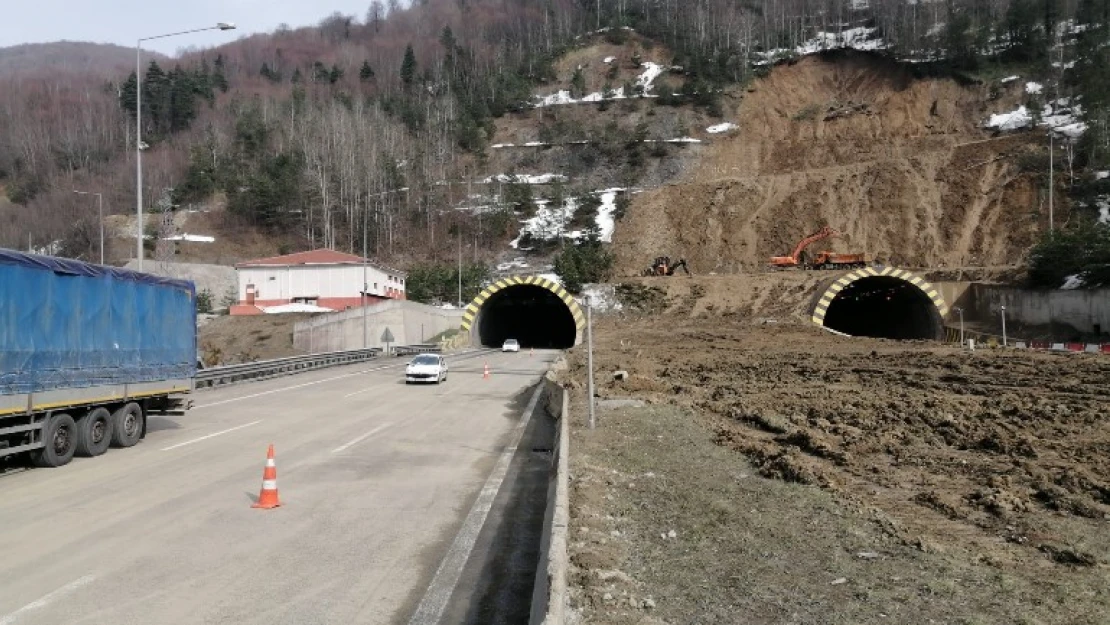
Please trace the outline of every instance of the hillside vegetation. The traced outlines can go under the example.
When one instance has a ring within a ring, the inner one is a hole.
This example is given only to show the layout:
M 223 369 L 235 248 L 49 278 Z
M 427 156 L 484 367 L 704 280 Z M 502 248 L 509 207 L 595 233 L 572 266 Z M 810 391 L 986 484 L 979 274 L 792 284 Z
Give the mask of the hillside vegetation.
M 221 262 L 234 261 L 239 239 L 272 241 L 273 252 L 323 246 L 370 252 L 388 262 L 449 261 L 462 241 L 475 259 L 491 260 L 519 235 L 519 220 L 537 216 L 535 200 L 588 202 L 605 188 L 647 191 L 627 211 L 634 225 L 657 200 L 673 212 L 688 204 L 698 211 L 656 222 L 677 227 L 681 246 L 698 246 L 706 269 L 753 262 L 784 247 L 813 222 L 839 216 L 851 242 L 872 247 L 894 262 L 1007 263 L 1034 241 L 1045 220 L 1034 207 L 1044 186 L 1033 156 L 1022 169 L 1003 159 L 966 172 L 976 162 L 1021 151 L 1022 138 L 971 148 L 987 102 L 1008 96 L 989 87 L 1012 72 L 1046 84 L 1040 103 L 1061 97 L 1079 100 L 1087 131 L 1071 150 L 1073 170 L 1104 166 L 1110 158 L 1109 10 L 1098 0 L 957 0 L 925 9 L 901 1 L 845 2 L 800 0 L 664 2 L 649 0 L 590 1 L 426 0 L 407 8 L 373 2 L 366 16 L 334 15 L 313 28 L 285 29 L 170 60 L 152 59 L 143 78 L 144 196 L 148 212 L 205 210 L 203 223 L 221 236 Z M 59 241 L 62 254 L 89 258 L 95 248 L 95 204 L 72 189 L 102 191 L 110 213 L 133 213 L 135 76 L 122 71 L 106 78 L 47 63 L 36 73 L 0 74 L 0 183 L 13 205 L 3 209 L 0 246 Z M 841 60 L 829 80 L 809 91 L 801 77 L 818 59 L 791 66 L 800 55 L 849 45 L 887 60 Z M 714 202 L 721 207 L 757 203 L 747 225 L 683 224 Z M 621 267 L 637 266 L 654 253 L 673 253 L 672 237 L 650 235 L 641 247 L 619 253 Z M 488 179 L 489 175 L 561 173 L 569 178 L 543 187 Z M 714 145 L 665 142 L 692 136 L 708 140 L 706 127 L 732 121 L 741 128 Z M 649 94 L 638 83 L 656 67 L 663 71 Z M 591 102 L 536 107 L 562 90 L 566 100 Z M 669 182 L 693 182 L 688 191 L 654 189 Z M 934 213 L 954 205 L 963 213 L 950 220 Z M 922 81 L 894 65 L 912 60 Z M 853 114 L 825 121 L 830 105 Z M 115 260 L 126 260 L 128 245 L 113 247 Z M 537 144 L 537 149 L 503 148 L 519 142 Z M 155 235 L 163 220 L 151 219 L 148 232 Z M 590 229 L 589 218 L 570 226 Z

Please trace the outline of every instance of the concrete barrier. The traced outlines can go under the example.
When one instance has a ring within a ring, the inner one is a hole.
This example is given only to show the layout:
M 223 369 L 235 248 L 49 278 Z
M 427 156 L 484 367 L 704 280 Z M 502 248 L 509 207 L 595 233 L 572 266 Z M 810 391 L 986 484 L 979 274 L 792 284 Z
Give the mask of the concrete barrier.
M 569 402 L 568 391 L 558 385 L 555 372 L 566 362 L 557 362 L 546 375 L 544 381 L 546 388 L 545 408 L 548 414 L 559 421 L 553 452 L 553 470 L 548 492 L 548 501 L 532 603 L 529 625 L 564 625 L 566 618 L 567 599 L 569 502 L 569 464 L 570 442 L 568 418 Z

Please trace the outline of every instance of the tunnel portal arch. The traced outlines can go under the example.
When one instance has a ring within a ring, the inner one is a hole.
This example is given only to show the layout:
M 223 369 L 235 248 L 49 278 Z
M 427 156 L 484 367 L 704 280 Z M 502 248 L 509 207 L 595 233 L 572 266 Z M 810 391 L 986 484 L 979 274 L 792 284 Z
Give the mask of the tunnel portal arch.
M 835 280 L 820 296 L 814 307 L 811 319 L 817 325 L 848 334 L 889 338 L 913 338 L 940 339 L 943 335 L 943 321 L 948 313 L 948 306 L 936 286 L 909 271 L 890 267 L 879 268 L 869 267 L 848 273 Z
M 575 299 L 557 282 L 538 276 L 512 276 L 497 280 L 482 290 L 465 309 L 460 328 L 462 332 L 470 335 L 472 344 L 499 347 L 504 338 L 517 338 L 523 347 L 570 347 L 581 342 L 585 325 L 585 315 Z M 514 311 L 511 304 L 519 304 Z

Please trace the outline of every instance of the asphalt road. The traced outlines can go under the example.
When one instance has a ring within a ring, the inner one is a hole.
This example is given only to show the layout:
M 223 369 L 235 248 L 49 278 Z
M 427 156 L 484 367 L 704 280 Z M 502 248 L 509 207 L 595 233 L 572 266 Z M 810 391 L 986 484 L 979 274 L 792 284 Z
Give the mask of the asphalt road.
M 511 446 L 523 430 L 522 416 L 534 395 L 532 389 L 556 352 L 492 353 L 452 362 L 450 378 L 441 386 L 405 386 L 398 360 L 373 362 L 197 393 L 195 408 L 183 417 L 151 417 L 146 439 L 136 447 L 56 468 L 0 474 L 0 625 L 200 623 L 207 624 L 434 623 L 459 583 L 453 562 L 466 563 L 513 453 Z M 251 509 L 260 487 L 267 444 L 275 444 L 281 509 Z M 483 363 L 491 365 L 491 379 L 482 379 Z

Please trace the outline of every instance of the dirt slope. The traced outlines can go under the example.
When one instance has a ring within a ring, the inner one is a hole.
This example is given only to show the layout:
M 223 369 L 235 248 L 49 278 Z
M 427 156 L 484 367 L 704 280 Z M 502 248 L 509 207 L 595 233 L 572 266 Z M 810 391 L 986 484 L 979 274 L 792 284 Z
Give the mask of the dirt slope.
M 777 67 L 768 78 L 756 82 L 735 107 L 732 121 L 740 127 L 706 146 L 699 167 L 691 168 L 684 180 L 638 195 L 614 237 L 619 273 L 632 275 L 657 254 L 685 255 L 698 273 L 729 272 L 763 266 L 768 256 L 788 253 L 799 238 L 828 223 L 846 235 L 814 248 L 870 252 L 880 261 L 911 267 L 995 266 L 1012 264 L 1034 240 L 1046 216 L 1038 215 L 1038 197 L 1033 179 L 1016 168 L 1017 157 L 1032 148 L 1035 138 L 1029 134 L 995 137 L 977 127 L 985 116 L 1020 96 L 1012 92 L 1000 102 L 989 103 L 987 86 L 963 86 L 948 78 L 916 79 L 907 68 L 864 53 L 806 57 L 794 65 Z

